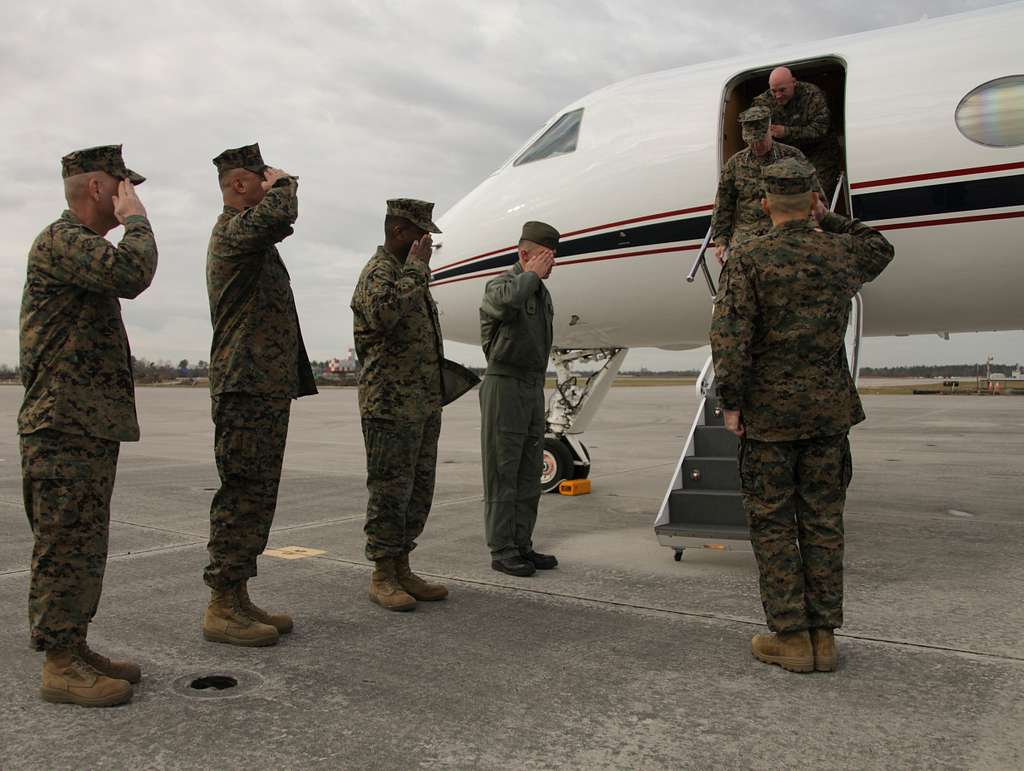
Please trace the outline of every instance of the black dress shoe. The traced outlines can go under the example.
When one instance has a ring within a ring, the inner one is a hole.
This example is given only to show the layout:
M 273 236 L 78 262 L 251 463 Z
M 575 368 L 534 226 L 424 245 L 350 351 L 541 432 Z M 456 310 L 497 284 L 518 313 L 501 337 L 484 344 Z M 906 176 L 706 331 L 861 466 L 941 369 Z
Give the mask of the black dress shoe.
M 492 560 L 491 566 L 493 570 L 520 577 L 527 577 L 533 575 L 536 569 L 532 563 L 518 556 L 514 556 L 505 558 Z
M 521 552 L 522 558 L 532 564 L 536 569 L 543 570 L 550 570 L 558 566 L 558 559 L 553 555 L 542 554 L 532 550 L 526 552 Z

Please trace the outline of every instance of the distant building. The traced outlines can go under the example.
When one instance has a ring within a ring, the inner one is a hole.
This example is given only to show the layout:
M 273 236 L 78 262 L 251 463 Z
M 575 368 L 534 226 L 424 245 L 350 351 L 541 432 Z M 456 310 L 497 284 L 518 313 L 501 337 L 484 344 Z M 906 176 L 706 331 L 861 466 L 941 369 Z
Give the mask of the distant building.
M 349 347 L 347 357 L 343 359 L 339 358 L 333 358 L 327 361 L 324 373 L 337 374 L 355 373 L 358 369 L 358 362 L 355 356 L 353 349 Z

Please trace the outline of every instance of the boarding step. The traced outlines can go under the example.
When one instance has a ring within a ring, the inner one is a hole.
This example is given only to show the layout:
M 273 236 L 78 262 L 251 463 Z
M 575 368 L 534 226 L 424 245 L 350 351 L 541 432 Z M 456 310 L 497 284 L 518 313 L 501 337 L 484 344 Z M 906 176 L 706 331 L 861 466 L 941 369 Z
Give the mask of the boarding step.
M 663 525 L 656 526 L 655 531 L 657 536 L 669 539 L 698 539 L 706 541 L 732 541 L 749 543 L 749 533 L 746 526 L 742 527 L 727 525 L 668 523 Z M 671 541 L 662 545 L 676 545 L 676 541 Z
M 719 457 L 736 456 L 738 448 L 738 437 L 722 426 L 705 426 L 696 426 L 694 433 L 694 445 L 695 455 L 707 457 Z
M 739 527 L 746 529 L 747 525 L 739 491 L 695 490 L 674 490 L 669 496 L 670 522 L 674 524 L 691 524 Z
M 684 489 L 701 490 L 713 490 L 736 491 L 740 486 L 737 459 L 735 455 L 723 457 L 690 456 L 685 458 L 682 465 L 682 473 L 683 485 Z

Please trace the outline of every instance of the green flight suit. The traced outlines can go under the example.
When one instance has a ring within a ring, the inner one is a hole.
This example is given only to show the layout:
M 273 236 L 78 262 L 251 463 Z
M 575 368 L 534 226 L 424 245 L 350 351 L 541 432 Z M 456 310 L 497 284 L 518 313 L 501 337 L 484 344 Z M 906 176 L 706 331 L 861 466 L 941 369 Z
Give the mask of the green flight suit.
M 488 365 L 480 392 L 481 416 L 481 439 L 485 504 L 485 528 L 487 540 L 493 559 L 504 559 L 532 550 L 532 539 L 541 491 L 540 485 L 545 427 L 544 381 L 553 338 L 553 307 L 550 295 L 537 273 L 524 271 L 518 263 L 509 270 L 487 283 L 480 311 L 482 345 Z

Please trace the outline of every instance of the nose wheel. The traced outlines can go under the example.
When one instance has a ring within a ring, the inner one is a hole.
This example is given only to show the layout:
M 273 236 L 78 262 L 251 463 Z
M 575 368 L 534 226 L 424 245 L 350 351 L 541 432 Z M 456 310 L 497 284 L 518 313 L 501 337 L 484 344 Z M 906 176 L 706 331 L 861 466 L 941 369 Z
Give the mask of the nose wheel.
M 589 453 L 581 442 L 577 442 L 582 452 L 582 457 L 577 459 L 577 453 L 567 439 L 563 437 L 544 437 L 543 463 L 541 477 L 541 488 L 544 493 L 557 492 L 562 481 L 587 478 L 590 470 Z

